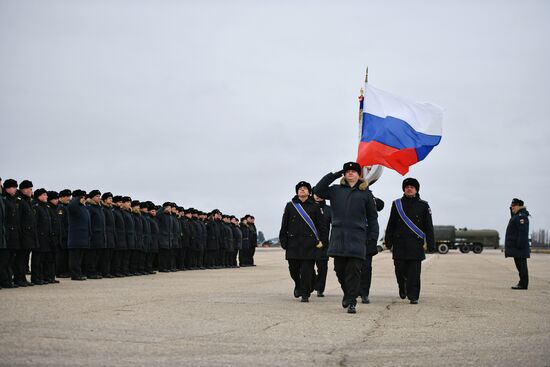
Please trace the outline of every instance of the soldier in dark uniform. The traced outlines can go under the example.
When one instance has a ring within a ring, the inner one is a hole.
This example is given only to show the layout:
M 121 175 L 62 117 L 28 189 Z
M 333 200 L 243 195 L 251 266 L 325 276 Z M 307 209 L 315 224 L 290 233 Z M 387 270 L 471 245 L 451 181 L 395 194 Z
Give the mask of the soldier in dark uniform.
M 217 208 L 210 213 L 209 217 L 210 217 L 207 223 L 207 240 L 206 269 L 212 269 L 218 267 L 218 259 L 221 246 L 221 226 L 220 222 L 221 218 L 221 213 Z
M 16 281 L 20 287 L 25 285 L 30 286 L 35 285 L 32 283 L 27 281 L 26 275 L 29 264 L 30 253 L 37 248 L 38 244 L 36 221 L 35 213 L 32 206 L 33 185 L 31 181 L 25 180 L 20 183 L 18 195 L 20 199 L 20 249 L 16 251 L 15 265 L 13 269 L 15 282 Z
M 57 254 L 61 248 L 63 226 L 62 222 L 63 218 L 59 211 L 59 194 L 55 191 L 48 191 L 47 193 L 49 208 L 51 223 L 51 246 L 52 252 L 47 256 L 45 268 L 45 280 L 49 283 L 59 283 L 59 281 L 55 279 L 57 273 L 56 270 L 56 264 Z
M 141 271 L 142 265 L 142 260 L 144 256 L 144 241 L 143 224 L 141 218 L 140 205 L 140 201 L 136 200 L 131 201 L 131 210 L 134 227 L 135 248 L 131 255 L 130 260 L 130 273 L 136 276 L 141 275 L 145 275 L 145 273 Z
M 233 233 L 234 245 L 234 250 L 232 254 L 231 263 L 231 267 L 235 268 L 239 267 L 237 262 L 238 254 L 241 251 L 242 247 L 242 236 L 243 238 L 242 232 L 239 226 L 239 222 L 237 218 L 235 216 L 231 216 L 230 220 L 231 222 L 231 228 Z
M 103 252 L 106 248 L 105 215 L 103 210 L 100 204 L 101 200 L 101 192 L 98 190 L 91 190 L 87 196 L 87 208 L 90 214 L 91 230 L 90 246 L 89 250 L 85 252 L 84 257 L 85 269 L 86 275 L 88 279 L 101 279 L 102 277 L 99 270 L 99 261 L 103 256 Z
M 369 304 L 370 302 L 369 298 L 371 282 L 372 278 L 372 262 L 373 256 L 377 255 L 378 253 L 377 243 L 373 241 L 369 242 L 371 243 L 367 243 L 366 254 L 365 260 L 362 265 L 361 270 L 361 274 L 359 294 L 361 298 L 363 304 Z M 380 198 L 375 198 L 376 208 L 379 213 L 384 207 L 384 203 Z
M 190 223 L 191 233 L 191 248 L 190 269 L 203 269 L 203 234 L 204 230 L 202 222 L 199 218 L 199 211 L 193 208 L 189 209 L 191 217 Z
M 72 192 L 68 189 L 64 189 L 59 192 L 59 203 L 57 208 L 61 223 L 61 245 L 60 249 L 56 253 L 56 273 L 59 278 L 70 278 L 69 269 L 69 255 L 67 247 L 68 235 L 68 225 L 67 206 L 70 201 Z
M 224 253 L 223 266 L 228 267 L 232 267 L 232 263 L 234 255 L 235 240 L 233 236 L 233 230 L 231 224 L 229 215 L 224 215 L 223 220 L 223 226 L 225 234 L 224 237 Z
M 419 193 L 419 182 L 413 178 L 407 178 L 402 182 L 403 197 L 393 202 L 385 236 L 386 246 L 393 249 L 393 256 L 396 277 L 399 288 L 399 294 L 402 299 L 408 298 L 411 304 L 418 304 L 421 285 L 421 264 L 425 257 L 425 251 L 434 252 L 435 248 L 434 234 L 431 211 L 428 202 L 420 199 Z M 399 213 L 398 205 L 402 206 L 404 217 Z M 408 219 L 413 225 L 406 223 Z M 417 228 L 420 232 L 413 230 Z
M 98 266 L 101 276 L 105 278 L 114 278 L 112 270 L 112 262 L 116 241 L 116 230 L 115 217 L 113 205 L 113 195 L 109 192 L 104 192 L 101 197 L 101 205 L 105 218 L 105 248 L 102 252 L 102 254 L 99 259 L 99 264 Z
M 249 227 L 249 250 L 247 258 L 248 258 L 247 262 L 249 266 L 256 266 L 254 263 L 254 257 L 257 244 L 258 235 L 257 234 L 257 230 L 255 224 L 255 217 L 251 215 L 247 215 L 247 220 Z
M 321 239 L 319 234 L 324 233 L 323 218 L 320 208 L 311 197 L 311 185 L 305 181 L 301 181 L 295 187 L 296 195 L 285 206 L 279 237 L 281 243 L 281 247 L 286 250 L 285 258 L 288 262 L 289 270 L 291 277 L 295 283 L 294 294 L 296 298 L 301 297 L 301 302 L 309 302 L 309 298 L 313 289 L 314 267 L 315 259 L 318 258 L 319 244 Z M 302 209 L 306 214 L 300 214 Z M 311 219 L 311 223 L 307 222 Z
M 130 271 L 130 265 L 131 259 L 135 256 L 136 246 L 135 225 L 134 220 L 132 214 L 132 209 L 131 205 L 132 201 L 129 196 L 124 196 L 121 201 L 122 214 L 124 220 L 125 234 L 127 249 L 126 253 L 124 255 L 122 268 L 125 276 L 131 276 L 135 275 Z
M 190 245 L 191 241 L 190 224 L 188 215 L 187 210 L 182 207 L 180 213 L 181 214 L 180 219 L 180 225 L 182 234 L 181 251 L 181 268 L 184 270 L 189 270 Z
M 3 253 L 6 258 L 4 259 L 5 267 L 4 278 L 1 279 L 1 286 L 5 288 L 18 288 L 18 283 L 13 281 L 13 276 L 15 263 L 15 256 L 16 252 L 20 247 L 20 210 L 19 206 L 21 199 L 16 195 L 18 184 L 14 179 L 7 179 L 4 184 L 4 190 L 2 194 L 4 199 L 3 201 L 5 208 L 5 219 L 4 223 L 5 227 L 6 252 Z
M 376 247 L 379 230 L 376 208 L 374 198 L 368 187 L 368 182 L 361 178 L 362 167 L 356 162 L 348 162 L 343 165 L 343 169 L 338 172 L 325 175 L 316 186 L 316 194 L 320 197 L 330 200 L 332 212 L 332 227 L 328 255 L 334 258 L 334 266 L 338 280 L 344 293 L 342 305 L 351 314 L 356 313 L 356 300 L 359 294 L 361 267 L 366 258 L 366 247 L 373 243 Z M 340 177 L 340 184 L 331 185 L 332 182 Z
M 171 249 L 172 239 L 173 233 L 172 233 L 171 206 L 171 202 L 165 202 L 163 205 L 162 210 L 158 211 L 156 217 L 158 221 L 159 227 L 159 253 L 158 258 L 159 268 L 159 272 L 169 272 L 171 264 Z
M 207 229 L 208 217 L 206 213 L 202 211 L 198 211 L 198 217 L 199 221 L 198 222 L 200 226 L 200 243 L 199 268 L 201 270 L 206 268 L 206 258 L 208 237 L 207 236 Z
M 317 272 L 314 276 L 314 289 L 317 293 L 317 297 L 324 297 L 324 292 L 326 284 L 326 280 L 328 271 L 328 246 L 322 246 L 324 247 L 317 252 L 317 257 L 315 261 Z M 326 204 L 326 201 L 315 194 L 315 189 L 313 189 L 314 194 L 313 197 L 315 201 L 319 206 L 321 211 L 324 231 L 320 233 L 320 237 L 323 243 L 328 244 L 332 214 L 330 206 Z
M 148 274 L 155 274 L 154 267 L 155 258 L 158 254 L 159 246 L 159 238 L 160 232 L 158 222 L 156 218 L 157 208 L 152 202 L 148 202 L 148 212 L 145 218 L 149 221 L 150 233 L 150 245 L 149 250 L 147 254 L 146 261 L 146 269 L 145 269 Z
M 528 273 L 527 260 L 530 256 L 529 233 L 529 213 L 524 205 L 523 201 L 515 197 L 510 205 L 511 218 L 506 229 L 505 242 L 505 257 L 513 257 L 514 261 L 519 274 L 520 279 L 517 285 L 510 287 L 515 290 L 527 290 L 529 281 Z
M 11 283 L 11 274 L 9 269 L 10 257 L 10 252 L 7 247 L 6 238 L 6 213 L 3 194 L 3 189 L 2 180 L 0 177 L 0 290 L 3 284 Z
M 90 246 L 91 230 L 91 224 L 89 211 L 85 208 L 86 192 L 82 190 L 75 190 L 72 194 L 72 199 L 67 207 L 67 211 L 69 228 L 67 245 L 69 253 L 69 267 L 72 280 L 80 281 L 88 279 L 83 275 L 82 266 L 84 252 L 89 250 Z
M 170 257 L 170 271 L 174 272 L 178 272 L 177 264 L 177 260 L 181 247 L 181 230 L 178 218 L 177 217 L 177 207 L 176 203 L 172 202 L 171 205 L 171 214 L 170 218 L 172 223 L 171 227 L 172 229 L 172 243 Z
M 47 191 L 43 187 L 34 192 L 34 200 L 33 209 L 35 214 L 36 222 L 38 245 L 32 252 L 31 265 L 31 282 L 36 285 L 43 285 L 48 283 L 45 279 L 46 258 L 51 252 L 51 220 L 49 207 L 47 201 Z
M 113 197 L 113 205 L 114 209 L 113 212 L 115 224 L 115 246 L 111 266 L 111 274 L 117 277 L 122 277 L 126 276 L 124 269 L 124 260 L 127 256 L 127 251 L 128 251 L 126 239 L 126 233 L 122 203 L 122 196 L 117 195 Z
M 249 236 L 250 230 L 247 221 L 246 217 L 242 217 L 240 221 L 240 227 L 242 235 L 242 248 L 238 255 L 239 263 L 239 267 L 244 267 L 249 266 L 246 260 L 247 260 L 247 252 L 248 254 L 250 244 L 249 243 Z
M 149 216 L 149 202 L 140 202 L 140 211 L 141 213 L 140 218 L 142 222 L 143 234 L 143 248 L 142 255 L 140 261 L 139 272 L 148 275 L 149 271 L 147 265 L 148 254 L 150 253 L 152 247 L 151 242 L 152 241 L 151 234 L 151 224 L 148 218 Z

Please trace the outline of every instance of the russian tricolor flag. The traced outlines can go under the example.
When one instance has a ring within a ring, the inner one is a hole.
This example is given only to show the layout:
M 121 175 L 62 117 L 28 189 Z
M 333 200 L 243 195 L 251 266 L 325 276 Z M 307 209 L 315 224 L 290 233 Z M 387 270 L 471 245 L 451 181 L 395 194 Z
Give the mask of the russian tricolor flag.
M 442 134 L 443 109 L 438 106 L 428 103 L 419 103 L 396 96 L 366 84 L 365 88 L 364 105 L 362 120 L 361 140 L 359 145 L 357 162 L 363 166 L 369 166 L 379 164 L 395 170 L 403 175 L 408 172 L 410 166 L 424 159 L 441 140 Z

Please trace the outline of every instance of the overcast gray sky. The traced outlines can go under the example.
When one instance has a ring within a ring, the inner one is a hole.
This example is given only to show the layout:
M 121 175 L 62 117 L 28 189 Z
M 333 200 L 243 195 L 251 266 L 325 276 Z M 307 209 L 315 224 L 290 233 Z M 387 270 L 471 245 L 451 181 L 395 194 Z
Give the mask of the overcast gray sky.
M 168 200 L 206 210 L 216 208 L 234 215 L 253 213 L 267 237 L 277 236 L 285 203 L 294 195 L 294 184 L 303 179 L 315 184 L 325 173 L 340 169 L 342 163 L 357 158 L 357 97 L 368 64 L 370 84 L 392 93 L 445 107 L 443 140 L 424 161 L 412 167 L 409 176 L 419 178 L 422 197 L 431 203 L 435 224 L 498 229 L 503 239 L 512 197 L 522 197 L 531 213 L 531 229 L 549 228 L 550 208 L 547 190 L 550 186 L 550 104 L 550 2 L 546 1 L 193 1 L 98 1 L 0 0 L 0 107 L 1 141 L 0 178 L 31 179 L 36 187 L 58 190 L 68 188 L 98 189 L 161 203 Z M 388 204 L 401 194 L 401 175 L 388 169 L 371 189 Z M 381 228 L 385 228 L 389 211 L 386 207 L 380 218 Z

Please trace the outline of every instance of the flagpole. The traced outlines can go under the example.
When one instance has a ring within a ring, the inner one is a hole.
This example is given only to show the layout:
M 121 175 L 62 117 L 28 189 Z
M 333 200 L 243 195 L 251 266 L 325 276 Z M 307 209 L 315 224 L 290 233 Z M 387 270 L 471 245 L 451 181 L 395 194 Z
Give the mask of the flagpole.
M 362 167 L 363 177 L 368 180 L 370 185 L 374 184 L 380 177 L 383 171 L 383 166 L 379 165 L 370 166 Z M 360 101 L 359 112 L 359 143 L 361 142 L 363 130 L 363 119 L 365 92 L 362 87 L 360 90 L 359 103 Z M 365 75 L 365 86 L 368 82 L 368 67 L 367 65 Z

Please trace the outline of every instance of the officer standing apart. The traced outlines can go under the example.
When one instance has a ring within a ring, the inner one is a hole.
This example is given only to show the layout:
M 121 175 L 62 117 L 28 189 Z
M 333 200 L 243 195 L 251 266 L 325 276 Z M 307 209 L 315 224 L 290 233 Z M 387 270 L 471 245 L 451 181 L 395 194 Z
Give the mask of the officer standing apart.
M 393 249 L 393 257 L 396 276 L 399 288 L 399 295 L 401 299 L 409 298 L 411 304 L 418 304 L 421 285 L 420 275 L 421 271 L 421 263 L 425 258 L 425 251 L 434 252 L 435 248 L 434 234 L 431 211 L 428 202 L 420 199 L 419 193 L 419 182 L 413 178 L 407 178 L 402 182 L 403 197 L 393 202 L 385 236 L 386 246 Z
M 530 258 L 529 235 L 529 214 L 522 200 L 514 198 L 510 206 L 511 216 L 506 230 L 505 241 L 505 257 L 513 257 L 520 278 L 519 283 L 511 288 L 515 290 L 527 290 L 529 280 L 528 275 L 527 258 Z
M 360 178 L 361 172 L 361 166 L 355 162 L 344 163 L 343 170 L 325 175 L 316 186 L 316 195 L 330 201 L 332 210 L 332 227 L 328 251 L 328 255 L 334 258 L 334 268 L 339 282 L 344 293 L 342 305 L 350 313 L 356 313 L 356 300 L 359 294 L 361 267 L 366 257 L 366 249 L 369 244 L 376 244 L 379 232 L 376 207 L 373 195 L 368 188 L 368 182 Z M 339 184 L 328 186 L 335 180 L 339 178 L 344 175 Z
M 288 262 L 290 274 L 295 283 L 294 294 L 296 298 L 301 297 L 301 302 L 309 302 L 309 298 L 313 289 L 314 267 L 315 260 L 318 256 L 318 252 L 322 246 L 319 235 L 324 232 L 323 223 L 323 219 L 320 208 L 311 197 L 311 185 L 304 181 L 300 181 L 295 188 L 296 194 L 291 201 L 287 203 L 284 212 L 279 237 L 282 248 L 286 250 L 285 258 Z

